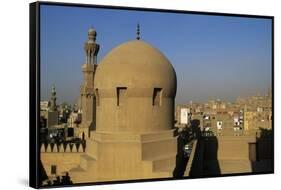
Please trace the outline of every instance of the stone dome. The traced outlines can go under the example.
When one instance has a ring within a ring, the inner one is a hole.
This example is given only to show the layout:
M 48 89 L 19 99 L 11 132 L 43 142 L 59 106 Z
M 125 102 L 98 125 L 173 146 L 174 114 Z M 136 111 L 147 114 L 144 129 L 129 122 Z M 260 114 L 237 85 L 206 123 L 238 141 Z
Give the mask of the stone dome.
M 170 130 L 174 127 L 174 100 L 176 93 L 176 74 L 169 60 L 157 49 L 145 42 L 140 40 L 134 40 L 122 44 L 111 50 L 98 65 L 95 73 L 94 84 L 96 99 L 96 131 L 106 133 L 143 133 Z
M 176 75 L 172 65 L 169 61 L 160 51 L 149 44 L 141 40 L 133 40 L 122 44 L 113 49 L 102 59 L 97 68 L 95 76 L 95 88 L 100 89 L 110 89 L 118 87 L 126 87 L 129 89 L 148 89 L 159 88 L 163 89 L 164 96 L 169 97 L 175 97 L 177 84 L 176 79 Z

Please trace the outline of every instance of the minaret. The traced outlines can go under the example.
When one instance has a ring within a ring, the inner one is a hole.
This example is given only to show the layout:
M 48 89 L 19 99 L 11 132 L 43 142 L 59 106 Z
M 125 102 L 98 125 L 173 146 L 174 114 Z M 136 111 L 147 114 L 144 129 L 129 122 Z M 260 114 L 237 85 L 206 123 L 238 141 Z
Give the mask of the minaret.
M 82 70 L 84 77 L 84 81 L 82 85 L 80 90 L 81 98 L 82 120 L 81 128 L 82 128 L 79 135 L 83 135 L 83 131 L 85 137 L 89 137 L 90 133 L 90 131 L 95 129 L 96 111 L 96 103 L 94 87 L 94 79 L 95 73 L 97 66 L 97 55 L 99 51 L 99 44 L 96 43 L 96 36 L 97 34 L 95 30 L 96 29 L 90 28 L 88 32 L 88 39 L 86 42 L 84 46 L 85 54 L 86 57 L 85 62 L 82 66 Z
M 55 85 L 52 86 L 50 101 L 50 105 L 47 113 L 47 127 L 51 127 L 57 125 L 58 125 L 58 114 L 56 102 L 56 94 Z
M 141 25 L 137 24 L 137 33 L 136 31 L 137 36 L 136 39 L 139 40 L 140 40 L 140 26 Z
M 57 111 L 56 98 L 56 94 L 55 85 L 53 85 L 52 88 L 50 102 L 50 109 L 49 107 L 50 111 Z

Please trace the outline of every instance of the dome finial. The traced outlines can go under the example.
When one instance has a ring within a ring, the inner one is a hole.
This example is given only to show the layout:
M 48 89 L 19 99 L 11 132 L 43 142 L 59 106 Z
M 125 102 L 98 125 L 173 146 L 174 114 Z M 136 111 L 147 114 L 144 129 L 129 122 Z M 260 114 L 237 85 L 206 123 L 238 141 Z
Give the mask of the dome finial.
M 137 27 L 137 34 L 136 32 L 137 36 L 136 39 L 139 40 L 140 40 L 140 26 L 138 22 Z

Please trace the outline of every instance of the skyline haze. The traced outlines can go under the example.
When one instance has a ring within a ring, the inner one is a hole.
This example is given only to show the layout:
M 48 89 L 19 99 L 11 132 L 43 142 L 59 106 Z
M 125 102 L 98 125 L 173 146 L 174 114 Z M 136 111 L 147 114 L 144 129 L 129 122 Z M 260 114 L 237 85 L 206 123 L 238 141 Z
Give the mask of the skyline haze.
M 140 22 L 141 30 L 141 39 L 151 44 L 162 52 L 170 60 L 177 74 L 178 81 L 176 103 L 181 104 L 191 102 L 204 102 L 211 98 L 219 98 L 226 101 L 233 101 L 239 96 L 250 96 L 258 93 L 265 94 L 271 86 L 272 70 L 271 58 L 272 42 L 271 19 L 222 16 L 212 16 L 208 15 L 156 12 L 134 11 L 94 8 L 67 7 L 43 5 L 41 9 L 41 88 L 41 100 L 48 100 L 51 92 L 51 85 L 56 84 L 58 102 L 64 102 L 74 103 L 80 95 L 79 91 L 83 78 L 81 67 L 85 59 L 84 44 L 87 39 L 87 32 L 90 27 L 94 27 L 97 32 L 97 42 L 101 47 L 98 56 L 98 62 L 113 48 L 125 42 L 136 38 L 136 25 Z

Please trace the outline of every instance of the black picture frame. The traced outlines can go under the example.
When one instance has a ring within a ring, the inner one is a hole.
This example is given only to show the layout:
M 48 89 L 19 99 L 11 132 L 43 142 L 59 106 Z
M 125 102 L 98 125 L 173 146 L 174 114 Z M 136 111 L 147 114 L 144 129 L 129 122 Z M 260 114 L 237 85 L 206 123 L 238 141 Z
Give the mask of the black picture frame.
M 272 60 L 272 78 L 271 82 L 272 86 L 271 90 L 272 96 L 272 130 L 273 134 L 272 139 L 272 149 L 274 150 L 274 74 L 274 17 L 272 16 L 257 15 L 237 14 L 227 13 L 207 12 L 180 10 L 168 10 L 152 8 L 144 8 L 112 6 L 69 3 L 49 2 L 34 2 L 29 5 L 29 13 L 30 17 L 29 30 L 30 45 L 29 50 L 30 63 L 29 68 L 30 72 L 29 85 L 30 86 L 29 93 L 29 123 L 30 121 L 29 130 L 30 137 L 29 138 L 29 185 L 34 188 L 43 188 L 40 185 L 40 178 L 43 174 L 41 169 L 42 165 L 40 161 L 40 145 L 39 141 L 40 133 L 39 129 L 40 121 L 40 31 L 40 6 L 42 5 L 76 7 L 95 8 L 99 8 L 123 10 L 143 11 L 152 12 L 158 12 L 179 13 L 200 15 L 221 16 L 241 17 L 252 18 L 262 18 L 271 20 L 272 42 L 271 40 L 272 48 L 271 54 Z M 127 180 L 121 181 L 99 182 L 77 184 L 67 185 L 63 185 L 64 187 L 69 186 L 75 186 L 94 185 L 105 184 L 128 183 L 152 181 L 175 180 L 175 178 L 158 178 L 156 179 L 149 179 Z M 274 151 L 272 151 L 272 162 L 273 170 L 270 172 L 258 172 L 231 174 L 224 174 L 216 176 L 201 176 L 200 178 L 236 176 L 248 175 L 269 174 L 274 173 Z M 181 179 L 193 179 L 199 177 L 184 177 Z M 44 186 L 44 188 L 49 188 L 48 186 Z M 49 186 L 53 188 L 57 186 Z

